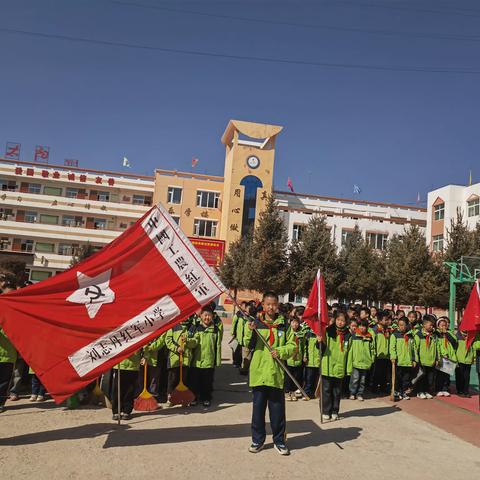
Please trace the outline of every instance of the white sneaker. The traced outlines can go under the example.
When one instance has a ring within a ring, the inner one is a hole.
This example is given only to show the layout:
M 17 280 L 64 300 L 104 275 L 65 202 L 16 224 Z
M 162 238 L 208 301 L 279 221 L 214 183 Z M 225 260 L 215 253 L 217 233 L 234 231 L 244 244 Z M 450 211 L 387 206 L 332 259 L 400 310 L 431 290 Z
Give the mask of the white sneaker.
M 30 399 L 28 400 L 31 402 L 35 402 L 37 399 L 37 395 L 31 395 Z
M 404 394 L 402 396 L 403 401 L 404 400 L 410 400 L 410 397 L 408 395 Z
M 443 394 L 443 396 L 448 397 L 452 396 L 451 395 L 448 391 L 444 391 Z
M 444 396 L 444 392 L 442 391 L 438 391 L 440 392 L 437 392 L 436 396 L 439 397 Z
M 37 402 L 43 402 L 45 399 L 45 397 L 41 395 L 38 395 L 36 399 Z
M 331 416 L 330 418 L 330 415 L 323 414 L 322 417 L 323 420 L 325 421 L 330 420 Z
M 425 399 L 427 398 L 425 394 L 426 393 L 421 392 L 417 394 L 417 397 L 421 399 Z
M 426 399 L 431 399 L 434 397 L 431 395 L 432 394 L 426 393 L 424 394 Z
M 335 413 L 333 413 L 331 417 L 333 421 L 339 420 L 339 415 Z

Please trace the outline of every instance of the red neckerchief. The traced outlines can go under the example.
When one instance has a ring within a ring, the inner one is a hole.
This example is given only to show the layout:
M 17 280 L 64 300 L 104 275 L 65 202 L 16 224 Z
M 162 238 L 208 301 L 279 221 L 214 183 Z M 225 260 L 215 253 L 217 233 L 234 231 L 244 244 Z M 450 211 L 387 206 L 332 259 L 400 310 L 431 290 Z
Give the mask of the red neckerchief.
M 390 334 L 390 329 L 384 329 L 383 326 L 378 324 L 377 327 L 377 329 L 379 333 L 383 333 L 384 337 L 388 339 Z
M 265 321 L 265 317 L 264 314 L 260 314 L 262 315 L 259 315 L 258 320 L 269 329 L 269 346 L 273 346 L 275 339 L 275 335 L 273 330 L 278 328 L 278 325 L 272 324 Z
M 343 352 L 343 346 L 345 330 L 342 330 L 336 329 L 336 333 L 340 340 L 340 351 Z
M 362 334 L 359 329 L 358 327 L 355 332 L 356 335 L 359 336 L 366 338 L 371 338 L 371 336 L 370 331 L 369 333 L 367 329 L 367 332 L 364 334 Z
M 404 340 L 407 347 L 409 342 L 409 337 L 408 333 L 405 333 L 404 336 Z
M 424 332 L 426 343 L 426 347 L 428 350 L 430 343 L 430 337 L 432 333 L 427 333 L 426 331 Z

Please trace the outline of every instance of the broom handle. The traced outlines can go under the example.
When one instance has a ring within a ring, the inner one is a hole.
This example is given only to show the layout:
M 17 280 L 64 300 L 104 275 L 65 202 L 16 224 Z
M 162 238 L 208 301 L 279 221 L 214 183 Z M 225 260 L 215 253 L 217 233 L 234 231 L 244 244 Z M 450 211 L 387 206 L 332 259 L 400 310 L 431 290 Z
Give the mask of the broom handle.
M 147 364 L 145 361 L 144 368 L 144 390 L 147 390 Z
M 180 353 L 179 356 L 179 383 L 182 384 L 183 382 L 183 353 Z
M 309 398 L 301 386 L 296 379 L 290 372 L 288 369 L 280 359 L 275 357 L 272 357 L 289 377 L 297 387 L 305 398 Z M 260 334 L 255 326 L 254 326 L 253 330 L 257 333 L 257 337 L 260 338 L 264 345 L 268 350 L 271 353 L 273 350 L 265 338 Z M 241 311 L 249 318 L 253 321 L 256 319 L 250 315 L 246 311 L 245 313 L 237 302 L 231 295 L 227 294 L 237 307 Z

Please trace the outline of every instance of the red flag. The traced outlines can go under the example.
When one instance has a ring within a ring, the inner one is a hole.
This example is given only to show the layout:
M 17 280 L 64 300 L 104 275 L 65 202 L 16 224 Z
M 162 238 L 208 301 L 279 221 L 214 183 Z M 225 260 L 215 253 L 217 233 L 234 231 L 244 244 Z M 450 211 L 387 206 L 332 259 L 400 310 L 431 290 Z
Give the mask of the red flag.
M 462 320 L 459 326 L 459 330 L 467 332 L 466 348 L 468 349 L 471 345 L 477 333 L 480 333 L 480 280 L 477 280 L 473 286 L 469 300 L 464 312 Z
M 58 404 L 148 342 L 187 317 L 226 290 L 162 205 L 157 205 L 114 241 L 100 251 L 69 270 L 47 280 L 11 293 L 0 295 L 0 323 L 9 338 Z
M 191 167 L 194 168 L 197 164 L 199 161 L 200 160 L 196 158 L 192 158 Z
M 322 335 L 322 333 L 329 323 L 328 310 L 325 288 L 325 282 L 323 277 L 321 274 L 319 269 L 314 280 L 304 313 L 303 319 L 317 335 Z
M 288 177 L 287 184 L 287 186 L 290 188 L 291 192 L 295 193 L 294 192 L 293 184 L 290 177 Z

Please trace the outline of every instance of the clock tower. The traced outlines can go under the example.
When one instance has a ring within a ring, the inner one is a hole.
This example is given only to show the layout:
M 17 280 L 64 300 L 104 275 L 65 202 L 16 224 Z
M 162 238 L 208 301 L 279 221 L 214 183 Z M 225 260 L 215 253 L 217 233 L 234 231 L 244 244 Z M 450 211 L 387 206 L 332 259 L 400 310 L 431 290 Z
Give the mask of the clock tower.
M 222 137 L 222 142 L 226 148 L 221 226 L 220 238 L 225 239 L 227 248 L 230 243 L 252 231 L 258 220 L 259 214 L 265 206 L 266 198 L 272 191 L 276 136 L 280 133 L 283 127 L 235 120 L 230 120 Z

